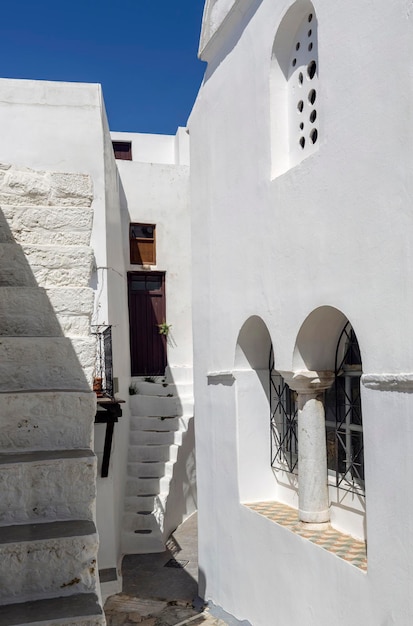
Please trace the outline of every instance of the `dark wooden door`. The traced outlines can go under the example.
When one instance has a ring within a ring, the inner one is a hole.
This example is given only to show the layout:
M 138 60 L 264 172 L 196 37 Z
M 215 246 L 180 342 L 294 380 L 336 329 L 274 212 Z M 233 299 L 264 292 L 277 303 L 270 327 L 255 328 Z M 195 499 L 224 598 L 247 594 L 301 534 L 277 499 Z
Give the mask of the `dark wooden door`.
M 158 272 L 129 272 L 128 277 L 130 336 L 131 372 L 132 376 L 163 375 L 167 364 L 166 345 L 166 336 L 159 334 L 158 325 L 166 321 L 165 292 L 165 274 Z

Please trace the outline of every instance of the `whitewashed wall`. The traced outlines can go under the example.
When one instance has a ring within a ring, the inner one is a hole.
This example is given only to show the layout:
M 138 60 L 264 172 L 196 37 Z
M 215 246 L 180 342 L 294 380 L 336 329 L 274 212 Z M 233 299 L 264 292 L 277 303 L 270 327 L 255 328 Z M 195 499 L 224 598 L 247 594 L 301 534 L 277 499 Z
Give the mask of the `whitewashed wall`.
M 233 372 L 237 337 L 246 319 L 255 314 L 267 325 L 275 352 L 275 368 L 286 371 L 310 362 L 295 350 L 296 337 L 306 317 L 320 306 L 333 306 L 350 320 L 360 344 L 364 374 L 412 373 L 413 297 L 411 251 L 413 181 L 412 176 L 412 85 L 400 60 L 410 58 L 413 12 L 408 1 L 338 4 L 323 0 L 314 3 L 318 21 L 319 94 L 318 104 L 319 150 L 279 177 L 274 174 L 271 115 L 271 55 L 278 26 L 292 3 L 288 0 L 237 1 L 219 30 L 205 25 L 201 46 L 203 59 L 208 61 L 205 79 L 188 124 L 191 138 L 191 185 L 193 232 L 193 302 L 201 579 L 207 598 L 255 626 L 277 623 L 295 625 L 410 624 L 413 607 L 410 566 L 413 554 L 408 521 L 413 514 L 410 484 L 413 478 L 412 432 L 409 423 L 413 407 L 413 395 L 397 390 L 362 389 L 365 453 L 368 559 L 367 574 L 242 507 L 240 491 L 261 498 L 289 500 L 268 474 L 261 459 L 262 441 L 256 432 L 248 445 L 249 421 L 258 427 L 263 422 L 253 409 L 265 406 L 261 389 L 250 380 L 241 385 L 242 372 L 233 382 L 224 372 Z M 343 528 L 352 532 L 359 522 L 340 517 Z M 215 33 L 208 43 L 208 28 Z
M 129 263 L 129 224 L 133 222 L 156 223 L 156 266 L 151 266 L 154 270 L 166 272 L 166 322 L 172 324 L 171 335 L 173 345 L 168 344 L 168 364 L 171 369 L 192 368 L 191 295 L 191 261 L 189 191 L 189 138 L 186 130 L 179 127 L 176 136 L 149 135 L 134 133 L 110 133 L 113 140 L 131 141 L 133 161 L 117 160 L 121 188 L 120 195 L 122 222 L 123 250 L 124 263 L 127 271 L 138 271 L 139 267 Z

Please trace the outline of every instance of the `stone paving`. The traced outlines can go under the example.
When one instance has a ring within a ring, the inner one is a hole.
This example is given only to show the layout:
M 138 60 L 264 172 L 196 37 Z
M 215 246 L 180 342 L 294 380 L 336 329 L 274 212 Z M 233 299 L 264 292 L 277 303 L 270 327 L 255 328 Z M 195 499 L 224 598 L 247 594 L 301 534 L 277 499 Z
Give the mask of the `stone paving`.
M 167 551 L 157 554 L 128 555 L 124 558 L 122 566 L 123 582 L 123 593 L 110 596 L 107 600 L 104 608 L 108 626 L 181 626 L 228 626 L 227 622 L 213 616 L 198 597 L 197 519 L 195 514 L 173 533 L 167 543 Z
M 266 517 L 326 550 L 332 553 L 364 571 L 367 571 L 367 560 L 366 543 L 355 539 L 334 529 L 330 526 L 321 530 L 316 530 L 309 525 L 307 527 L 298 520 L 296 510 L 278 502 L 258 502 L 244 505 L 252 510 Z

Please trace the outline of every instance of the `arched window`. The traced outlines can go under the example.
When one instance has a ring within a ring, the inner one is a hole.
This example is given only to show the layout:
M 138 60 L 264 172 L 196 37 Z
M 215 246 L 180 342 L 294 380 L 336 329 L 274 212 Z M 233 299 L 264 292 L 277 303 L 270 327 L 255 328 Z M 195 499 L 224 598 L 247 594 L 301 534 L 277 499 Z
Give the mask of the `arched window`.
M 278 469 L 282 469 L 292 473 L 296 468 L 298 461 L 297 418 L 297 411 L 296 394 L 288 385 L 283 378 L 274 368 L 274 357 L 272 348 L 271 348 L 269 368 L 270 380 L 271 434 L 271 467 Z
M 326 395 L 327 462 L 329 470 L 336 474 L 336 486 L 351 491 L 364 492 L 364 454 L 362 412 L 360 392 L 360 381 L 362 373 L 362 367 L 360 351 L 356 336 L 348 321 L 339 338 L 336 350 L 335 365 L 335 383 Z
M 312 2 L 296 2 L 285 15 L 278 30 L 273 47 L 271 82 L 272 151 L 272 172 L 275 177 L 296 165 L 316 150 L 319 144 L 319 116 L 318 61 L 318 28 L 316 16 Z
M 327 463 L 330 472 L 335 474 L 336 486 L 349 491 L 364 492 L 364 455 L 362 414 L 360 392 L 360 382 L 362 371 L 360 351 L 356 336 L 349 322 L 347 322 L 341 333 L 336 347 L 335 360 L 335 378 L 333 386 L 325 393 Z M 296 393 L 291 390 L 280 374 L 274 370 L 274 357 L 271 351 L 269 368 L 270 374 L 271 435 L 271 467 L 291 472 L 296 470 L 298 459 L 297 421 L 297 410 Z

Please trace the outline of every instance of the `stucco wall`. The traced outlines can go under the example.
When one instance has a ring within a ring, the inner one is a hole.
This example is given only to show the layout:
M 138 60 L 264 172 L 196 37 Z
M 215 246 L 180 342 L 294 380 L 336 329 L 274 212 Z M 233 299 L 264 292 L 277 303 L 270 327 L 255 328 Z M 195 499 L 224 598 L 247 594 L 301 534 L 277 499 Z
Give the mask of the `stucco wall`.
M 260 427 L 248 396 L 248 410 L 239 394 L 240 380 L 225 384 L 207 379 L 208 372 L 232 372 L 238 333 L 250 315 L 258 315 L 267 325 L 275 353 L 275 368 L 293 370 L 296 339 L 306 317 L 318 307 L 328 305 L 340 310 L 351 322 L 360 344 L 364 374 L 412 372 L 413 362 L 409 339 L 413 332 L 411 241 L 412 157 L 411 88 L 399 59 L 410 57 L 413 12 L 406 1 L 369 3 L 350 2 L 340 5 L 321 0 L 315 6 L 318 22 L 319 87 L 318 114 L 320 133 L 318 150 L 297 166 L 274 178 L 271 145 L 271 54 L 278 26 L 292 2 L 250 2 L 254 10 L 230 30 L 218 31 L 203 57 L 209 63 L 201 90 L 188 124 L 191 138 L 191 185 L 193 232 L 195 393 L 197 408 L 197 449 L 200 543 L 200 565 L 206 586 L 206 597 L 255 625 L 267 626 L 276 620 L 290 624 L 410 624 L 412 611 L 408 561 L 412 558 L 406 521 L 411 517 L 410 484 L 413 473 L 408 417 L 413 407 L 411 394 L 362 388 L 365 453 L 368 559 L 367 574 L 252 513 L 240 504 L 237 470 L 243 443 L 239 438 L 252 422 Z M 261 461 L 254 438 L 245 469 L 261 498 Z M 274 482 L 273 498 L 281 497 Z M 307 353 L 317 349 L 315 339 Z

